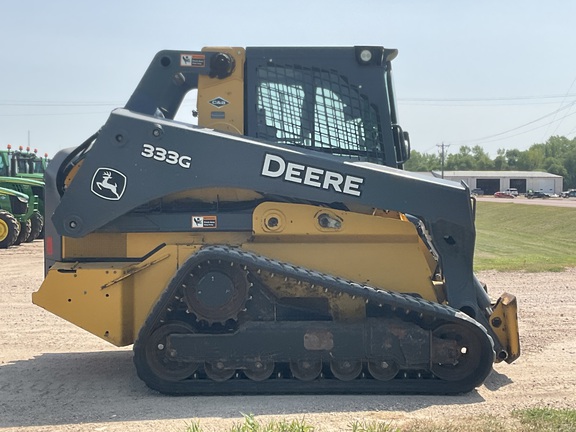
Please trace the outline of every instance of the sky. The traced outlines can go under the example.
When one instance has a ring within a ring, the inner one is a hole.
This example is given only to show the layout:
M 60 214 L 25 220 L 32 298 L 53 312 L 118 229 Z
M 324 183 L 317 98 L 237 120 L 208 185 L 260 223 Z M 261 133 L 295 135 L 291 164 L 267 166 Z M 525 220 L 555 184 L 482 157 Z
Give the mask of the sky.
M 576 2 L 572 0 L 382 0 L 346 2 L 339 0 L 242 1 L 144 0 L 30 0 L 26 1 L 0 0 L 3 21 L 0 27 L 0 147 L 28 145 L 52 156 L 60 149 L 77 146 L 101 127 L 113 109 L 124 106 L 155 54 L 162 49 L 199 50 L 205 46 L 327 46 L 377 45 L 400 50 L 393 69 L 401 126 L 410 133 L 412 149 L 426 153 L 437 153 L 443 143 L 449 153 L 457 153 L 461 145 L 480 146 L 494 158 L 499 149 L 528 149 L 532 144 L 545 142 L 553 134 L 576 138 Z M 192 121 L 190 112 L 193 107 L 185 105 L 179 120 Z

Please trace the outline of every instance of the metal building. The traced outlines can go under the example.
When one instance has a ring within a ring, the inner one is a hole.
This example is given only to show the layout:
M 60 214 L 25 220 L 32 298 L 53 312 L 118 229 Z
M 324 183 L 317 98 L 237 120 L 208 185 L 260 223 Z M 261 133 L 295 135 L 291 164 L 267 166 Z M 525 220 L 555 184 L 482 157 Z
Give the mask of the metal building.
M 520 194 L 525 193 L 529 190 L 540 191 L 551 194 L 560 194 L 563 189 L 563 177 L 561 176 L 544 172 L 528 171 L 444 171 L 444 178 L 450 180 L 459 182 L 463 181 L 472 189 L 478 188 L 483 190 L 484 194 L 493 194 L 499 191 L 504 191 L 509 188 L 516 188 Z M 432 171 L 432 175 L 436 177 L 442 177 L 441 171 Z

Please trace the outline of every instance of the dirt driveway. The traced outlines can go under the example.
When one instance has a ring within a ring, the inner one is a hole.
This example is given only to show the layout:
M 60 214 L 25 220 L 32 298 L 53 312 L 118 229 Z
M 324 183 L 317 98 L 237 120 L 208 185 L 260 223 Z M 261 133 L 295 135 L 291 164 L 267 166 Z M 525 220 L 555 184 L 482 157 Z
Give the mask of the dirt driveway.
M 197 419 L 206 431 L 226 430 L 241 419 L 241 413 L 252 413 L 264 422 L 270 419 L 304 419 L 321 431 L 339 431 L 355 420 L 378 420 L 402 422 L 407 419 L 428 418 L 436 419 L 447 418 L 460 419 L 464 416 L 483 414 L 507 415 L 514 408 L 537 406 L 543 407 L 576 408 L 576 268 L 560 273 L 542 273 L 538 274 L 485 272 L 479 275 L 494 296 L 508 290 L 519 298 L 522 357 L 512 365 L 498 365 L 482 387 L 466 395 L 448 397 L 416 396 L 327 396 L 166 397 L 149 390 L 134 374 L 131 349 L 118 349 L 31 304 L 31 294 L 42 282 L 42 242 L 36 242 L 0 251 L 0 429 L 12 431 L 163 431 L 184 432 L 191 419 Z

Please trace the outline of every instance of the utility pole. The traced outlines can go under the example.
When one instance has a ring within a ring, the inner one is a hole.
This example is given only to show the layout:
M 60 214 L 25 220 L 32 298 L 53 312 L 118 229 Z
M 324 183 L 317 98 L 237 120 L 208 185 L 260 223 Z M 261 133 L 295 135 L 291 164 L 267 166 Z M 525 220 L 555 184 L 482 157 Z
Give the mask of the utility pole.
M 445 149 L 449 147 L 451 145 L 447 145 L 442 142 L 441 144 L 437 144 L 437 147 L 441 148 L 441 177 L 444 178 L 444 174 L 445 156 Z

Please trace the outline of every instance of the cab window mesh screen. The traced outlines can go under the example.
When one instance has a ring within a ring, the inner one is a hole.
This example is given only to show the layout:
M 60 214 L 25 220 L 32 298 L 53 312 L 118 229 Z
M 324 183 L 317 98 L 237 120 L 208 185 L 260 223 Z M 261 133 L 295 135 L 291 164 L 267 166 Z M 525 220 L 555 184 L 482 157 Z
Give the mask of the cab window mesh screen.
M 349 158 L 379 162 L 384 160 L 381 139 L 381 127 L 377 110 L 361 92 L 358 87 L 350 84 L 346 78 L 334 71 L 287 66 L 268 66 L 258 68 L 257 120 L 258 124 L 257 137 L 280 143 L 301 146 Z
M 258 104 L 258 113 L 259 137 L 287 144 L 302 144 L 301 129 L 301 119 L 303 114 L 304 92 L 302 88 L 296 85 L 292 86 L 280 83 L 262 82 L 259 87 Z

